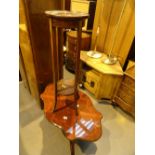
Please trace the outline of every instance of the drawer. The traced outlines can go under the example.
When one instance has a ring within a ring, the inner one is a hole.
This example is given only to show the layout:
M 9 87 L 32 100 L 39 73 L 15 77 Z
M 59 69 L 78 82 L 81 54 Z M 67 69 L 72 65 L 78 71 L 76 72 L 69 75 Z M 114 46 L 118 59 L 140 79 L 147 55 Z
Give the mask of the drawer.
M 125 85 L 129 87 L 133 90 L 135 89 L 135 80 L 127 76 L 124 76 L 123 81 L 122 81 Z
M 119 97 L 128 104 L 133 105 L 135 104 L 135 96 L 134 92 L 127 87 L 122 84 L 121 85 L 117 93 L 118 98 Z

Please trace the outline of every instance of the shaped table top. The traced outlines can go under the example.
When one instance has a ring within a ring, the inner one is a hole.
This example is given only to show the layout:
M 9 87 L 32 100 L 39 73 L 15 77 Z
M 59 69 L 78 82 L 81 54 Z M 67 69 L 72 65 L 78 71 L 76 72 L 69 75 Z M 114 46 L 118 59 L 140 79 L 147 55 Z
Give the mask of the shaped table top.
M 79 98 L 76 105 L 75 104 L 74 101 L 74 97 L 73 95 L 67 96 L 59 95 L 58 98 L 58 103 L 57 103 L 55 112 L 53 112 L 54 104 L 54 95 L 53 88 L 54 88 L 53 84 L 49 84 L 46 88 L 43 94 L 41 94 L 41 97 L 44 102 L 44 110 L 46 118 L 52 123 L 56 126 L 60 128 L 63 132 L 67 139 L 71 140 L 82 139 L 80 140 L 90 141 L 94 141 L 100 138 L 102 134 L 102 130 L 101 125 L 102 114 L 95 109 L 89 97 L 85 94 L 81 92 L 79 92 Z M 78 115 L 76 115 L 76 110 L 75 105 L 77 107 Z

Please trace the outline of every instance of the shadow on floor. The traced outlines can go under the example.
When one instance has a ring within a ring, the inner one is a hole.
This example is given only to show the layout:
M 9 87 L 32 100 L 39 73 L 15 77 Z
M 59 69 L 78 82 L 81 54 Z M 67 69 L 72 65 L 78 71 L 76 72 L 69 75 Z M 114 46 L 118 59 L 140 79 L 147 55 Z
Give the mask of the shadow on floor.
M 109 140 L 110 136 L 110 131 L 106 128 L 103 125 L 102 130 L 103 132 L 101 138 L 95 142 L 87 142 L 78 140 L 77 143 L 77 144 L 79 147 L 81 151 L 81 154 L 76 154 L 79 155 L 109 155 L 111 151 L 110 138 Z
M 118 106 L 117 106 L 113 108 L 116 110 L 114 111 L 118 112 L 122 117 L 123 115 L 123 118 L 129 120 L 127 121 L 134 122 L 135 120 L 135 118 L 128 113 L 126 112 Z
M 28 155 L 28 154 L 24 146 L 20 135 L 19 138 L 19 155 Z
M 78 140 L 76 143 L 77 143 L 77 144 L 80 148 L 82 152 L 86 155 L 95 155 L 95 154 L 97 150 L 96 144 L 92 142 L 87 142 Z
M 70 153 L 70 149 L 69 142 L 64 136 L 61 130 L 62 129 L 60 129 L 56 127 L 51 123 L 47 121 L 45 117 L 44 118 L 40 123 L 40 126 L 42 130 L 42 139 L 43 137 L 42 141 L 43 145 L 42 148 L 41 155 L 69 155 Z
M 43 113 L 40 109 L 36 103 L 32 104 L 29 108 L 27 108 L 24 110 L 20 112 L 19 117 L 21 127 L 23 127 L 29 124 L 41 116 Z
M 51 155 L 49 154 L 56 155 L 70 155 L 70 144 L 69 142 L 63 134 L 61 130 L 53 125 L 53 124 L 47 121 L 45 117 L 44 117 L 42 121 L 40 122 L 40 126 L 42 130 L 42 141 L 43 145 L 42 148 L 41 155 Z M 87 142 L 78 140 L 76 143 L 78 146 L 75 145 L 75 154 L 80 155 L 95 155 L 98 149 L 96 143 L 94 142 Z M 108 155 L 109 151 L 110 151 L 109 132 L 104 126 L 103 129 L 103 135 L 99 140 L 103 141 L 98 144 L 102 144 L 102 146 L 98 146 L 103 152 L 97 154 L 102 155 Z M 80 149 L 80 151 L 77 150 L 77 147 L 81 148 Z
M 98 147 L 100 147 L 100 151 L 101 153 L 99 154 L 105 155 L 109 155 L 110 153 L 111 147 L 110 142 L 110 138 L 109 140 L 110 136 L 110 131 L 104 126 L 102 126 L 102 137 L 99 139 L 98 144 L 99 144 Z

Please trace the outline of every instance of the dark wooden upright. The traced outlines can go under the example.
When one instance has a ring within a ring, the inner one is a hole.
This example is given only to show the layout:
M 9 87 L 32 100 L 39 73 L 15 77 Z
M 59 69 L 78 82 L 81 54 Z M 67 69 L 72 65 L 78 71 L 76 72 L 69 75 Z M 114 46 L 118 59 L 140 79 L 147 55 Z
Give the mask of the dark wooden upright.
M 88 14 L 76 12 L 64 11 L 47 11 L 45 12 L 49 19 L 50 30 L 51 40 L 51 46 L 53 69 L 53 75 L 54 83 L 47 86 L 43 94 L 41 94 L 41 97 L 44 102 L 44 111 L 47 119 L 55 125 L 60 128 L 61 128 L 64 134 L 70 141 L 71 155 L 74 155 L 74 141 L 77 139 L 88 141 L 92 141 L 96 140 L 100 137 L 102 132 L 101 127 L 101 123 L 102 115 L 98 112 L 96 110 L 93 106 L 91 101 L 87 95 L 79 91 L 78 88 L 79 74 L 80 54 L 81 40 L 82 26 L 84 25 L 84 21 L 88 16 Z M 59 72 L 63 67 L 63 48 L 62 44 L 63 44 L 62 36 L 63 28 L 72 28 L 77 29 L 77 48 L 75 60 L 75 80 L 63 80 L 63 72 Z

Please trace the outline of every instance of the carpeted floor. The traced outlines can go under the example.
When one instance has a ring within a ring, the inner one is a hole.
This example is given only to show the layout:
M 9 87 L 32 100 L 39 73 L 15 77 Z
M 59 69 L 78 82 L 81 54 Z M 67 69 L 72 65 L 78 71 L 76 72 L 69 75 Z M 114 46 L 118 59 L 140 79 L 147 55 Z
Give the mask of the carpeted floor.
M 20 155 L 70 155 L 70 149 L 69 142 L 62 134 L 61 130 L 49 123 L 44 116 L 43 112 L 32 97 L 29 92 L 24 86 L 24 85 L 21 81 L 19 85 L 20 95 L 20 127 Z M 118 107 L 114 108 L 106 102 L 99 103 L 94 99 L 92 95 L 85 91 L 90 97 L 95 107 L 99 111 L 103 114 L 102 125 L 103 134 L 101 138 L 97 141 L 92 143 L 84 142 L 78 142 L 75 146 L 75 155 L 134 155 L 135 149 L 135 140 L 134 142 L 135 134 L 135 126 L 134 119 L 130 116 L 125 113 Z M 71 75 L 66 75 L 69 76 Z

